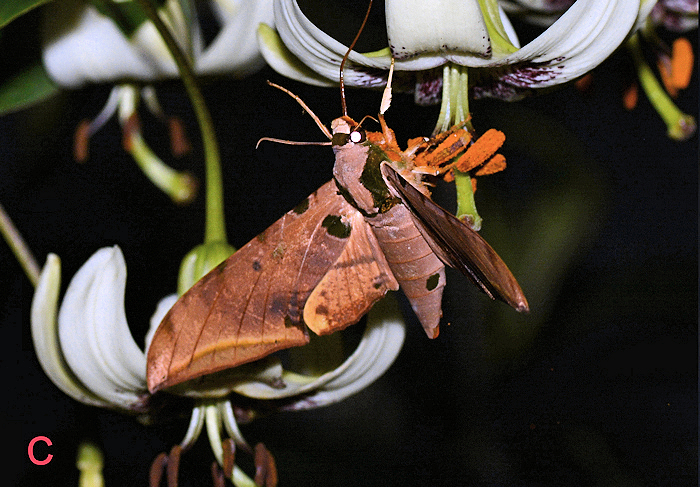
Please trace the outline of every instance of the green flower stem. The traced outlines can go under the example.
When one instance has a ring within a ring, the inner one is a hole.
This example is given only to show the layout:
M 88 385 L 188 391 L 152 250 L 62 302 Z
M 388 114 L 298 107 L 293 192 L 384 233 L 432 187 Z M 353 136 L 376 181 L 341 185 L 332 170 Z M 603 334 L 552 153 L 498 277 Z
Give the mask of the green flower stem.
M 693 116 L 683 113 L 675 104 L 656 78 L 652 70 L 644 58 L 639 42 L 639 34 L 635 33 L 627 40 L 626 45 L 633 58 L 640 83 L 649 100 L 666 124 L 668 131 L 668 136 L 674 140 L 679 141 L 686 140 L 694 134 L 697 127 L 696 121 Z
M 226 242 L 226 234 L 223 201 L 223 187 L 219 149 L 212 120 L 197 82 L 197 78 L 191 63 L 181 49 L 165 24 L 159 16 L 156 9 L 151 0 L 138 0 L 145 13 L 153 23 L 166 44 L 178 68 L 183 83 L 193 105 L 202 135 L 205 158 L 206 176 L 206 200 L 205 243 Z
M 465 128 L 471 132 L 474 130 L 469 117 L 468 67 L 447 63 L 443 69 L 443 77 L 442 100 L 439 118 L 432 135 L 449 130 L 454 125 L 465 120 Z M 457 210 L 456 215 L 460 218 L 465 218 L 471 226 L 477 230 L 480 229 L 482 220 L 476 209 L 475 201 L 469 174 L 463 173 L 455 170 L 455 179 L 457 194 Z
M 190 174 L 186 172 L 179 172 L 166 165 L 148 146 L 142 137 L 138 133 L 131 136 L 129 151 L 143 172 L 155 186 L 165 193 L 176 203 L 186 203 L 191 201 L 196 194 L 197 183 L 194 177 Z
M 29 248 L 2 205 L 0 203 L 0 231 L 20 264 L 32 285 L 36 287 L 39 280 L 40 270 L 35 258 Z

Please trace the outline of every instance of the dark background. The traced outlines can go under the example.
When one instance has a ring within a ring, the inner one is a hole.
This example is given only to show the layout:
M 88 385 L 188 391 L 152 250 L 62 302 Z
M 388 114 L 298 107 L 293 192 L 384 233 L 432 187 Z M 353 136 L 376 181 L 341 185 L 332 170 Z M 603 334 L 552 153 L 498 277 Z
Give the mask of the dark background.
M 281 413 L 242 427 L 249 442 L 264 442 L 276 458 L 282 485 L 674 485 L 697 485 L 697 227 L 698 137 L 679 143 L 666 138 L 665 127 L 644 96 L 634 111 L 624 111 L 620 98 L 631 60 L 621 50 L 595 71 L 592 87 L 583 94 L 572 86 L 516 104 L 478 100 L 471 106 L 476 129 L 500 128 L 508 135 L 503 151 L 509 165 L 505 172 L 479 180 L 477 202 L 485 223 L 482 233 L 502 255 L 520 281 L 534 311 L 525 317 L 483 297 L 467 280 L 451 271 L 444 304 L 445 324 L 438 339 L 429 341 L 408 309 L 406 343 L 395 364 L 380 380 L 343 403 L 303 413 Z M 50 251 L 62 257 L 64 288 L 78 268 L 100 247 L 118 244 L 124 252 L 128 270 L 126 301 L 128 322 L 140 344 L 156 301 L 174 290 L 180 258 L 203 239 L 203 197 L 186 207 L 177 207 L 148 182 L 121 147 L 119 124 L 113 119 L 91 141 L 91 159 L 83 165 L 72 160 L 72 135 L 81 119 L 95 116 L 108 96 L 109 86 L 96 86 L 66 94 L 28 110 L 0 118 L 0 199 L 41 263 Z M 158 427 L 145 427 L 128 417 L 83 406 L 63 395 L 43 374 L 34 354 L 28 325 L 33 288 L 4 244 L 0 248 L 0 322 L 6 338 L 2 342 L 2 379 L 8 390 L 4 400 L 11 485 L 76 484 L 75 451 L 81 440 L 92 439 L 104 449 L 106 485 L 145 485 L 151 459 L 181 440 L 188 421 L 176 418 Z M 268 78 L 298 93 L 327 124 L 340 113 L 338 90 L 306 87 L 266 69 L 247 80 L 209 79 L 203 90 L 214 119 L 222 151 L 229 242 L 239 247 L 331 177 L 333 160 L 330 148 L 255 144 L 263 136 L 300 140 L 323 140 L 322 134 L 292 100 L 264 84 Z M 194 152 L 178 161 L 168 155 L 166 129 L 142 111 L 146 139 L 168 163 L 203 176 L 201 147 L 191 110 L 181 85 L 171 82 L 158 87 L 165 110 L 185 119 Z M 401 140 L 431 133 L 439 108 L 414 107 L 411 96 L 397 94 L 386 118 Z M 182 460 L 180 485 L 210 485 L 209 466 L 213 457 L 204 434 Z M 349 114 L 357 119 L 377 112 L 381 93 L 353 90 L 348 93 Z M 35 467 L 27 457 L 27 444 L 38 434 L 52 439 L 53 462 Z M 681 108 L 698 116 L 697 69 L 690 86 L 677 101 Z M 450 209 L 450 189 L 439 189 L 435 197 Z M 17 54 L 7 62 L 18 64 L 24 59 Z M 0 46 L 5 57 L 8 36 Z

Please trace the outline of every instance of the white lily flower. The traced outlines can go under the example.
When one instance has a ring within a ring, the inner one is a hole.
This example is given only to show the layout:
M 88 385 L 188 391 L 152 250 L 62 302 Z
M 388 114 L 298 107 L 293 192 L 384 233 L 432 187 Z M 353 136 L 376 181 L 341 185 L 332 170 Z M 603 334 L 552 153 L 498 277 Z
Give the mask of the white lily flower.
M 662 26 L 672 32 L 687 32 L 698 28 L 698 15 L 699 9 L 697 0 L 660 0 L 655 2 L 649 14 L 649 18 L 653 24 Z
M 149 397 L 146 384 L 146 354 L 133 340 L 125 317 L 124 298 L 126 279 L 126 266 L 121 250 L 116 246 L 100 249 L 83 265 L 70 282 L 58 313 L 57 309 L 60 286 L 60 259 L 51 253 L 40 275 L 31 308 L 31 331 L 38 359 L 44 371 L 57 387 L 74 399 L 85 404 L 136 413 L 147 413 Z M 390 298 L 379 303 L 370 312 L 366 329 L 357 349 L 336 369 L 319 375 L 306 375 L 285 371 L 278 360 L 270 359 L 262 373 L 252 376 L 248 373 L 229 389 L 241 395 L 260 400 L 286 399 L 280 410 L 300 410 L 324 406 L 344 399 L 370 385 L 388 369 L 400 351 L 405 337 L 405 326 L 395 301 Z M 186 449 L 196 440 L 206 423 L 210 443 L 220 465 L 226 464 L 227 454 L 222 448 L 222 424 L 237 446 L 253 453 L 253 449 L 245 442 L 238 429 L 230 398 L 201 399 L 193 410 L 190 425 L 179 448 Z M 178 297 L 173 294 L 161 300 L 151 320 L 151 326 L 146 338 L 146 349 L 159 323 Z M 234 484 L 245 485 L 250 479 L 234 464 L 233 471 L 223 473 L 228 477 L 233 476 Z M 257 446 L 255 454 L 266 462 L 273 462 L 269 453 L 259 453 Z
M 164 42 L 151 22 L 146 20 L 128 35 L 109 17 L 90 4 L 79 0 L 60 0 L 49 3 L 45 9 L 43 61 L 49 75 L 60 87 L 77 88 L 88 83 L 113 82 L 123 80 L 150 82 L 178 76 L 178 69 Z M 161 16 L 184 52 L 189 55 L 198 74 L 212 74 L 229 73 L 233 75 L 244 76 L 262 68 L 263 62 L 254 36 L 259 22 L 273 22 L 271 0 L 218 0 L 209 2 L 222 27 L 213 42 L 205 47 L 195 10 L 183 10 L 183 5 L 194 5 L 176 0 L 168 0 L 160 10 Z M 133 1 L 119 2 L 125 8 Z
M 477 97 L 489 96 L 510 100 L 520 98 L 533 89 L 549 87 L 577 78 L 594 68 L 614 51 L 626 37 L 633 26 L 639 9 L 639 0 L 579 0 L 543 33 L 531 42 L 521 47 L 514 30 L 503 10 L 493 1 L 446 0 L 437 2 L 386 0 L 386 19 L 389 48 L 371 54 L 350 53 L 344 75 L 347 85 L 374 87 L 384 85 L 393 57 L 398 77 L 404 71 L 426 71 L 449 63 L 478 69 L 473 84 L 473 95 Z M 268 28 L 262 27 L 259 36 L 263 55 L 269 64 L 282 74 L 321 84 L 336 83 L 339 76 L 339 63 L 348 49 L 312 24 L 303 13 L 295 0 L 275 0 L 275 26 L 286 51 Z M 416 96 L 424 96 L 419 85 Z

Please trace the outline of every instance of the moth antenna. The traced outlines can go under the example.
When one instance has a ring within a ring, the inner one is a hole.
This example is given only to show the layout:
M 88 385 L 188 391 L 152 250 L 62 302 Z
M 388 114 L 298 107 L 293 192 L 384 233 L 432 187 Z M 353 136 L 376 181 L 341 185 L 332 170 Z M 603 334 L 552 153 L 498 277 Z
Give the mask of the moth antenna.
M 328 139 L 331 140 L 332 139 L 332 135 L 328 128 L 323 124 L 319 118 L 305 103 L 299 96 L 293 93 L 287 89 L 268 80 L 267 82 L 270 86 L 278 89 L 289 95 L 291 97 L 303 108 L 305 112 L 309 114 L 317 125 Z M 269 140 L 280 141 L 275 139 L 262 138 L 261 140 Z M 310 143 L 310 145 L 318 145 L 315 143 Z M 321 145 L 327 145 L 329 144 L 321 143 Z M 301 143 L 304 144 L 309 144 L 307 143 Z M 260 142 L 259 140 L 258 146 Z
M 368 20 L 372 5 L 372 0 L 370 0 L 364 19 L 354 39 L 350 45 L 343 58 L 340 65 L 340 71 L 339 80 L 341 96 L 342 115 L 347 117 L 347 106 L 345 96 L 344 71 L 344 67 L 350 53 L 354 47 L 358 40 Z
M 330 146 L 332 142 L 328 141 L 324 142 L 304 141 L 294 141 L 269 137 L 261 137 L 256 144 L 256 149 L 258 148 L 261 142 L 266 141 L 288 145 L 301 145 L 305 146 L 309 145 L 318 146 Z
M 383 93 L 379 111 L 380 115 L 384 115 L 390 106 L 392 98 L 392 94 L 391 85 L 393 76 L 394 66 L 394 59 L 392 55 L 391 61 L 390 68 L 387 81 L 387 84 Z
M 370 115 L 365 115 L 356 126 L 355 128 L 362 126 L 362 125 L 366 119 L 370 119 L 378 123 L 380 122 L 372 116 Z

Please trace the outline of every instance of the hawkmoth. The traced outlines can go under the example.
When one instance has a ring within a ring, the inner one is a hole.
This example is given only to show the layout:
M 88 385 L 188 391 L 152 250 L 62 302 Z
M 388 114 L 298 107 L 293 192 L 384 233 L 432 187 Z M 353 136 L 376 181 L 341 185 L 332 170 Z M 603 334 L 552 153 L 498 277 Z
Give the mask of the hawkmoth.
M 430 339 L 438 336 L 446 264 L 461 270 L 489 297 L 503 301 L 521 312 L 529 308 L 522 290 L 502 259 L 477 232 L 432 201 L 415 160 L 419 155 L 425 160 L 445 159 L 443 142 L 464 129 L 459 125 L 433 139 L 417 139 L 405 150 L 400 150 L 393 132 L 386 124 L 382 113 L 378 116 L 382 132 L 369 132 L 345 114 L 333 121 L 331 138 L 335 159 L 332 179 L 201 279 L 174 304 L 157 329 L 148 352 L 148 388 L 152 392 L 257 360 L 277 350 L 303 345 L 309 342 L 309 331 L 323 336 L 356 323 L 387 291 L 401 288 Z M 448 159 L 454 159 L 466 150 L 466 144 L 453 144 Z

